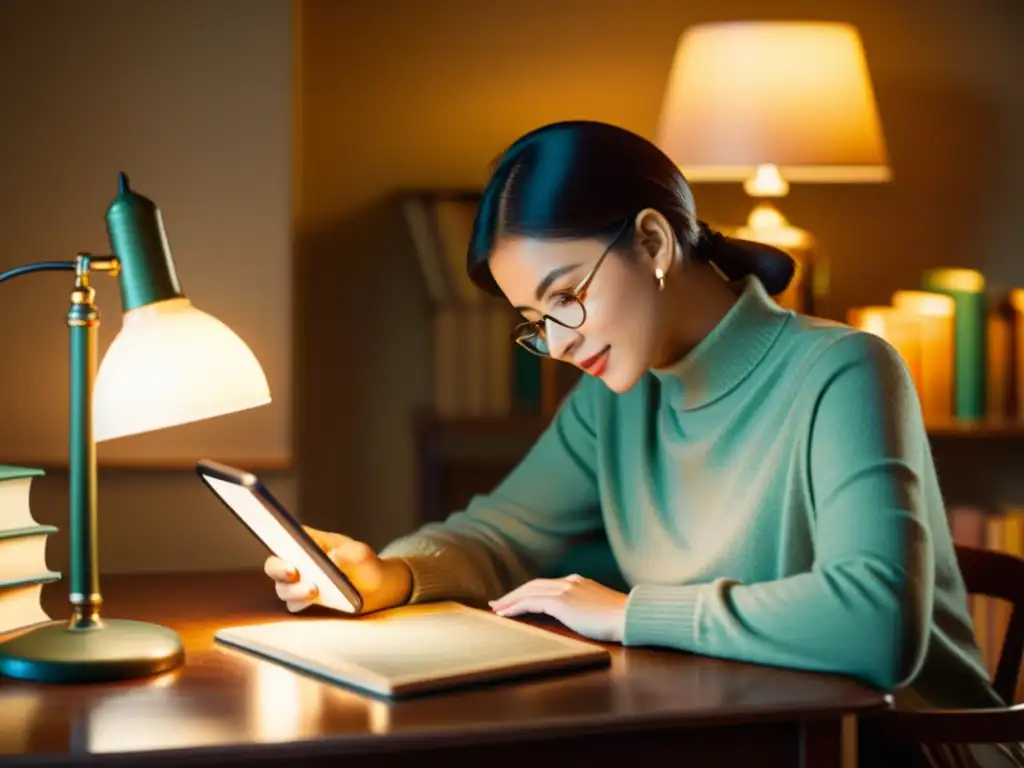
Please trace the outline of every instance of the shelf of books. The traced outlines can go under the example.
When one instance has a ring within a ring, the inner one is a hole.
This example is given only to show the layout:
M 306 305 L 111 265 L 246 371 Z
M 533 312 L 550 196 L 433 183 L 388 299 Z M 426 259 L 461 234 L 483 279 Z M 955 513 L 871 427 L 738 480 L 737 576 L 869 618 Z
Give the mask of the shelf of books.
M 852 307 L 846 315 L 848 324 L 884 338 L 901 357 L 916 389 L 924 416 L 935 436 L 1003 437 L 1024 436 L 1024 288 L 992 285 L 978 270 L 952 267 L 925 270 L 917 285 L 894 291 L 888 304 Z
M 978 506 L 952 506 L 948 513 L 951 530 L 955 544 L 1003 552 L 1019 557 L 1024 557 L 1024 507 L 1008 506 L 1001 509 L 990 509 Z M 976 637 L 990 674 L 994 675 L 1009 622 L 1012 605 L 1006 601 L 983 596 L 970 596 L 970 609 Z
M 847 323 L 885 339 L 903 359 L 918 393 L 929 434 L 936 438 L 1024 438 L 1024 289 L 993 287 L 979 271 L 953 267 L 931 269 L 922 274 L 919 284 L 895 291 L 889 304 L 853 307 L 847 314 Z M 535 356 L 511 343 L 512 330 L 519 319 L 503 299 L 487 296 L 472 284 L 466 272 L 466 257 L 480 194 L 479 190 L 424 190 L 400 192 L 401 209 L 426 286 L 431 308 L 433 399 L 431 409 L 437 421 L 461 424 L 476 419 L 498 431 L 506 421 L 547 421 L 580 374 L 573 367 Z
M 0 465 L 0 634 L 50 620 L 42 606 L 42 589 L 44 585 L 59 580 L 61 573 L 47 569 L 45 548 L 49 536 L 57 532 L 57 527 L 39 524 L 33 516 L 30 503 L 30 492 L 34 478 L 43 475 L 42 469 L 5 465 Z
M 480 192 L 472 190 L 405 191 L 400 196 L 402 211 L 423 276 L 431 306 L 432 371 L 433 413 L 440 419 L 468 420 L 477 418 L 486 420 L 552 415 L 559 402 L 579 376 L 575 369 L 532 354 L 512 343 L 512 333 L 519 319 L 505 300 L 488 296 L 471 283 L 466 272 L 466 258 Z

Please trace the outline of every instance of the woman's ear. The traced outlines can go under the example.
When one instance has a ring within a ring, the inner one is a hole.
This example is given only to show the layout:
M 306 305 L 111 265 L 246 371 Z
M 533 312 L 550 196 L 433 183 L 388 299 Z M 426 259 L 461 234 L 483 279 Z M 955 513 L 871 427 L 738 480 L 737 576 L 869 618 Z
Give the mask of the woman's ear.
M 647 208 L 638 213 L 635 220 L 638 246 L 646 257 L 653 275 L 659 270 L 666 276 L 675 265 L 678 248 L 674 232 L 666 218 L 659 212 L 653 209 Z

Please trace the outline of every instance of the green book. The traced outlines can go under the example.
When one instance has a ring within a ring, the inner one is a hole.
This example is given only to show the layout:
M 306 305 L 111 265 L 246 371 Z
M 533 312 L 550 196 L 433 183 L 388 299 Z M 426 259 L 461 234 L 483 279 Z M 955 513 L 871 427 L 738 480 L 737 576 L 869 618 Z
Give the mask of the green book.
M 926 271 L 923 277 L 923 285 L 925 289 L 951 296 L 955 302 L 954 331 L 954 413 L 958 419 L 979 420 L 985 417 L 987 408 L 986 397 L 988 373 L 987 350 L 988 316 L 984 276 L 975 270 L 956 268 L 937 268 Z

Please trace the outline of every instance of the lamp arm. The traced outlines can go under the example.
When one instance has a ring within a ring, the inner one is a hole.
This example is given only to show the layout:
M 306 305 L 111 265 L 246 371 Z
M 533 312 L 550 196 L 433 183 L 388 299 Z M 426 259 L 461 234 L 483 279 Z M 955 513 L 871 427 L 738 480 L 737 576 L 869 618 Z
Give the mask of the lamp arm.
M 43 271 L 76 270 L 78 262 L 76 261 L 46 261 L 25 265 L 0 273 L 0 282 L 25 274 Z
M 17 277 L 21 275 L 44 271 L 75 271 L 81 278 L 94 271 L 101 271 L 110 273 L 114 277 L 118 276 L 120 269 L 120 261 L 115 256 L 96 256 L 86 253 L 80 253 L 75 260 L 63 261 L 42 261 L 17 267 L 5 272 L 0 272 L 0 282 Z

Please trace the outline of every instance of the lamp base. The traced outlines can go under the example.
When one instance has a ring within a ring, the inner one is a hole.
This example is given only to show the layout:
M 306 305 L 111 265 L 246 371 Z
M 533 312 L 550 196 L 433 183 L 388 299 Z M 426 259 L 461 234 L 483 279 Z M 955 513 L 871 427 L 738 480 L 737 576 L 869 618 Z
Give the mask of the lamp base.
M 26 680 L 65 684 L 107 682 L 152 676 L 179 667 L 184 661 L 184 650 L 179 636 L 172 630 L 156 624 L 129 620 L 102 619 L 100 625 L 86 629 L 70 629 L 67 622 L 51 622 L 34 627 L 0 643 L 0 675 Z

